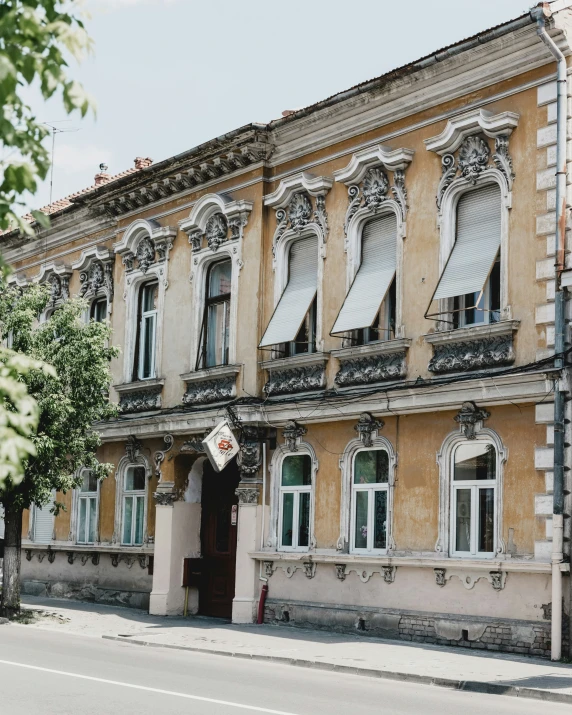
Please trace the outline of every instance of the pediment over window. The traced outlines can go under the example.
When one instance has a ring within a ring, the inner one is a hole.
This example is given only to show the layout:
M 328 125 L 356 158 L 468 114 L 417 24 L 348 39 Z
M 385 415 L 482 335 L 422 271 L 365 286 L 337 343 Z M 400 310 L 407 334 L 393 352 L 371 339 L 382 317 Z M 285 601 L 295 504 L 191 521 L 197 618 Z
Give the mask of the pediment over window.
M 41 284 L 44 283 L 50 285 L 50 298 L 47 306 L 52 307 L 63 300 L 67 300 L 70 296 L 69 284 L 73 271 L 71 266 L 64 264 L 57 264 L 50 262 L 41 266 L 40 272 L 33 281 Z
M 454 152 L 459 148 L 466 137 L 482 132 L 489 138 L 496 138 L 502 136 L 508 137 L 518 125 L 520 115 L 513 112 L 503 112 L 496 115 L 489 111 L 481 109 L 476 109 L 449 119 L 445 128 L 440 134 L 424 141 L 427 150 L 432 151 L 442 156 Z
M 149 220 L 139 219 L 130 225 L 125 231 L 122 239 L 113 246 L 114 251 L 122 257 L 122 261 L 127 272 L 133 271 L 136 266 L 142 273 L 146 273 L 150 266 L 157 263 L 162 263 L 168 259 L 168 255 L 177 232 L 176 227 L 162 226 L 155 220 Z
M 180 221 L 179 226 L 187 235 L 194 251 L 201 250 L 206 245 L 210 250 L 215 251 L 226 241 L 242 238 L 244 229 L 247 224 L 249 215 L 253 207 L 253 202 L 245 200 L 233 200 L 226 194 L 213 194 L 202 197 L 194 206 L 188 218 Z
M 80 259 L 72 265 L 72 269 L 80 271 L 80 296 L 88 298 L 97 296 L 100 292 L 104 293 L 110 304 L 113 299 L 113 268 L 115 256 L 113 252 L 104 247 L 95 246 L 82 252 Z

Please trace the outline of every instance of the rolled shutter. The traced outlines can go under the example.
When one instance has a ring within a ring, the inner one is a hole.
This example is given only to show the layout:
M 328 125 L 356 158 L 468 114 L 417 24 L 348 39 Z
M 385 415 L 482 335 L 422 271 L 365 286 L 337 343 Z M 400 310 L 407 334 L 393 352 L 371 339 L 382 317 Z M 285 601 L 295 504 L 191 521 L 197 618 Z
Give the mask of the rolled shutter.
M 397 218 L 392 214 L 368 222 L 363 229 L 362 238 L 362 259 L 361 264 L 340 311 L 331 332 L 333 334 L 345 332 L 351 330 L 370 327 L 375 319 L 396 272 Z
M 317 292 L 318 252 L 318 246 L 317 237 L 311 236 L 297 241 L 291 246 L 289 254 L 289 281 L 275 310 L 259 346 L 264 347 L 287 342 L 294 340 Z
M 500 248 L 501 222 L 501 202 L 500 189 L 496 183 L 464 194 L 458 202 L 457 215 L 456 240 L 434 295 L 433 300 L 455 297 L 482 291 Z
M 55 499 L 55 493 L 53 493 L 50 502 L 42 507 L 34 507 L 34 542 L 39 543 L 47 543 L 51 542 L 53 538 L 54 522 L 54 514 L 50 511 L 53 507 Z

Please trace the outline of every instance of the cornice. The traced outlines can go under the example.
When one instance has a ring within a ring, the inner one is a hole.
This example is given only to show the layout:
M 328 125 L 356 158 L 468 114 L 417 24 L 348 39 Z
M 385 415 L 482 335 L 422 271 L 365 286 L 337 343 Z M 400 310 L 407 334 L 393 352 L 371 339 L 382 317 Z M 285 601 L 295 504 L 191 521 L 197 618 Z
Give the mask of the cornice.
M 464 342 L 503 335 L 508 335 L 518 330 L 520 324 L 520 320 L 507 320 L 484 325 L 468 327 L 445 331 L 438 331 L 424 335 L 423 338 L 426 342 L 432 345 L 441 345 L 447 343 L 451 343 Z
M 80 258 L 71 265 L 71 269 L 81 271 L 88 267 L 92 260 L 98 260 L 104 263 L 114 262 L 114 254 L 108 248 L 96 245 L 82 251 Z
M 355 346 L 333 350 L 330 352 L 331 356 L 340 360 L 384 354 L 399 353 L 409 349 L 412 342 L 411 339 L 402 338 L 400 339 L 374 342 L 365 345 Z
M 314 197 L 323 196 L 331 189 L 333 182 L 331 178 L 323 176 L 315 176 L 309 173 L 304 172 L 300 172 L 283 179 L 276 190 L 264 197 L 264 204 L 275 209 L 285 208 L 290 202 L 294 194 L 303 190 Z
M 354 153 L 348 165 L 343 169 L 337 170 L 333 172 L 335 180 L 345 184 L 358 183 L 362 181 L 368 169 L 381 164 L 389 172 L 404 171 L 412 160 L 415 151 L 403 148 L 392 150 L 379 144 L 365 149 L 361 150 Z
M 516 113 L 507 111 L 496 114 L 481 108 L 461 114 L 449 120 L 444 130 L 437 136 L 424 140 L 427 150 L 435 152 L 440 155 L 455 152 L 460 146 L 465 138 L 480 131 L 490 138 L 496 138 L 500 136 L 509 136 L 518 125 L 520 115 Z

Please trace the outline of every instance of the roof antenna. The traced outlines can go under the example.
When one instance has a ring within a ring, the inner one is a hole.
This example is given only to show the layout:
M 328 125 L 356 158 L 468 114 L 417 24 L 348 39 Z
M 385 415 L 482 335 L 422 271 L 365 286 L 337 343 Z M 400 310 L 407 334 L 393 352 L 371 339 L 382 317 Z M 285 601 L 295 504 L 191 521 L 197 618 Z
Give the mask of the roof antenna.
M 72 120 L 59 120 L 51 123 L 43 122 L 44 125 L 50 128 L 52 136 L 51 158 L 50 177 L 50 186 L 49 205 L 52 205 L 53 195 L 53 184 L 54 164 L 55 142 L 56 134 L 63 133 L 78 132 L 80 128 L 70 129 L 61 129 L 53 125 L 70 121 Z

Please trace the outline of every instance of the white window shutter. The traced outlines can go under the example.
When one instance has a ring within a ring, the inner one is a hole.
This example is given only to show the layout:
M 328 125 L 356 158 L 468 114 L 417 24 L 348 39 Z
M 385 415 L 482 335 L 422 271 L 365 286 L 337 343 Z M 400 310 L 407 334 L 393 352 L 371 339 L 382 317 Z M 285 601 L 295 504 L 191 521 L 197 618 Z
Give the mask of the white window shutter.
M 335 334 L 357 329 L 370 327 L 375 319 L 396 272 L 397 219 L 394 213 L 369 221 L 365 226 L 362 233 L 362 257 L 361 264 L 331 332 Z
M 316 236 L 298 239 L 290 248 L 289 257 L 289 280 L 260 343 L 258 347 L 266 347 L 294 340 L 317 292 L 318 254 L 318 241 Z
M 456 297 L 471 293 L 478 293 L 483 289 L 500 248 L 501 222 L 501 199 L 499 186 L 495 184 L 477 189 L 463 195 L 458 202 L 457 211 L 456 240 L 434 295 L 433 300 Z
M 51 542 L 53 538 L 54 522 L 54 514 L 50 511 L 53 507 L 55 499 L 55 492 L 53 492 L 51 500 L 41 508 L 34 506 L 34 542 L 39 543 L 47 543 Z

